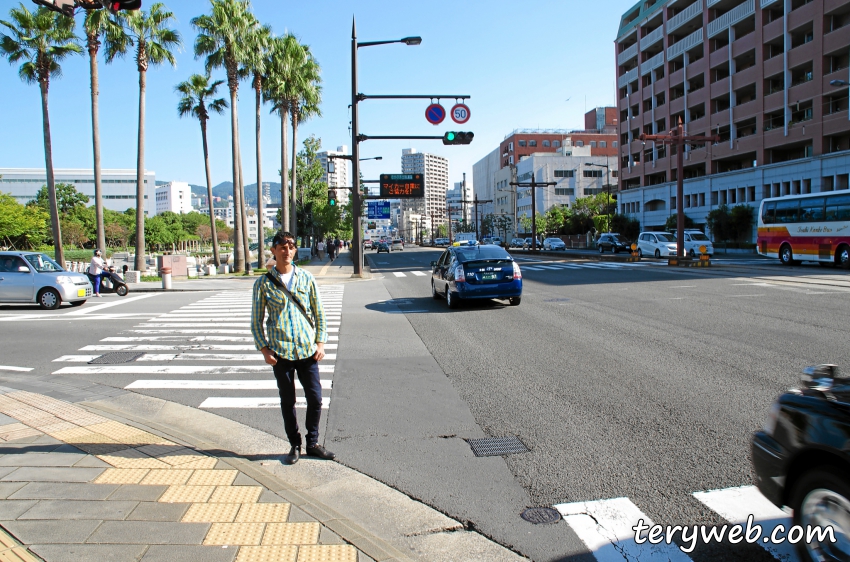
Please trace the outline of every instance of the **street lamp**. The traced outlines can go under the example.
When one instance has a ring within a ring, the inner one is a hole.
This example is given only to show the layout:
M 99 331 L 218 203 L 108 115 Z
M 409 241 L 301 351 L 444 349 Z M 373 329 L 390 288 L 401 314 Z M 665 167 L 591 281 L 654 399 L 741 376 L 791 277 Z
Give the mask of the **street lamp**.
M 606 204 L 607 224 L 607 230 L 609 234 L 611 231 L 611 226 L 610 203 L 610 183 L 609 179 L 610 171 L 608 164 L 590 163 L 585 163 L 585 166 L 592 166 L 603 167 L 606 169 L 605 182 L 605 186 L 607 189 L 607 194 L 608 196 Z
M 402 43 L 408 45 L 419 45 L 422 41 L 421 37 L 415 36 L 395 40 L 363 42 L 358 42 L 356 34 L 356 21 L 354 17 L 352 21 L 351 52 L 351 70 L 352 84 L 351 97 L 352 117 L 351 121 L 352 131 L 352 156 L 354 189 L 352 210 L 354 263 L 354 276 L 358 277 L 362 276 L 362 267 L 363 263 L 360 227 L 361 213 L 361 202 L 359 172 L 359 142 L 360 142 L 358 125 L 359 118 L 358 105 L 359 101 L 357 79 L 357 48 L 362 47 L 396 43 Z

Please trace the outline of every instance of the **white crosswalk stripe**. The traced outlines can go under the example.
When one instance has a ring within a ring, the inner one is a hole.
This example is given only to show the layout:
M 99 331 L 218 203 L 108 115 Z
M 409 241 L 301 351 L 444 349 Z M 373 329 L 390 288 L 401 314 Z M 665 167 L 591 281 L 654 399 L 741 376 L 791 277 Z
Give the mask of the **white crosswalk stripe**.
M 141 377 L 125 386 L 130 390 L 208 391 L 212 394 L 196 405 L 200 408 L 280 408 L 280 401 L 271 368 L 263 362 L 262 354 L 255 350 L 250 328 L 251 308 L 251 290 L 221 292 L 196 302 L 146 320 L 119 335 L 107 337 L 99 342 L 82 347 L 79 354 L 64 355 L 53 361 L 67 364 L 53 373 L 59 375 L 136 375 Z M 342 315 L 343 285 L 319 286 L 326 314 L 329 336 L 325 346 L 326 354 L 319 367 L 323 392 L 323 408 L 329 408 Z M 109 364 L 87 364 L 102 355 L 116 352 L 138 352 L 143 354 L 131 363 Z M 233 396 L 234 392 L 258 390 L 275 391 L 267 396 Z M 306 408 L 306 398 L 298 395 L 296 408 Z M 232 393 L 226 396 L 211 395 L 217 391 Z M 303 392 L 300 382 L 296 382 L 296 390 Z
M 645 560 L 668 560 L 682 562 L 691 561 L 690 557 L 679 545 L 686 549 L 703 544 L 705 534 L 716 538 L 721 529 L 727 538 L 733 526 L 740 525 L 742 542 L 753 542 L 759 545 L 779 561 L 788 562 L 797 560 L 793 545 L 786 540 L 779 545 L 768 541 L 776 527 L 783 525 L 776 536 L 784 538 L 792 525 L 790 515 L 770 502 L 752 485 L 715 490 L 694 492 L 692 496 L 727 521 L 730 525 L 704 528 L 691 525 L 683 532 L 680 527 L 675 535 L 679 543 L 662 540 L 656 544 L 646 540 L 654 523 L 644 512 L 627 497 L 558 504 L 553 506 L 585 544 L 598 562 L 615 562 Z M 644 529 L 638 542 L 633 528 L 641 521 Z M 748 518 L 752 518 L 750 538 L 746 537 Z M 667 532 L 667 526 L 675 523 L 664 523 L 662 538 Z
M 537 258 L 514 258 L 517 262 L 535 262 L 528 265 L 524 263 L 520 266 L 522 271 L 541 272 L 572 270 L 574 271 L 587 270 L 620 271 L 626 271 L 636 268 L 645 268 L 651 266 L 667 266 L 666 261 L 618 262 L 591 261 L 551 262 L 542 262 Z M 431 271 L 410 270 L 412 271 L 393 271 L 385 273 L 396 278 L 423 277 L 430 276 Z M 170 321 L 183 317 L 178 314 L 164 318 Z M 182 314 L 183 310 L 175 311 Z

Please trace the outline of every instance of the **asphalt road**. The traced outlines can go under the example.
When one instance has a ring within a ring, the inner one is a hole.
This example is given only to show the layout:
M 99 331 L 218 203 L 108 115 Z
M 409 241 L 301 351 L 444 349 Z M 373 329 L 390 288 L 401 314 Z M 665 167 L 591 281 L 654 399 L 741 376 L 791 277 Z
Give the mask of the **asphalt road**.
M 554 257 L 532 258 L 518 253 L 524 276 L 523 303 L 516 308 L 494 301 L 472 303 L 452 311 L 431 296 L 429 264 L 441 250 L 410 248 L 389 255 L 371 253 L 373 279 L 326 287 L 328 294 L 342 299 L 336 356 L 325 363 L 329 407 L 323 416 L 322 439 L 347 464 L 421 500 L 535 560 L 593 560 L 574 527 L 564 523 L 534 526 L 518 518 L 523 508 L 626 498 L 657 524 L 724 524 L 722 517 L 692 494 L 752 484 L 748 435 L 760 427 L 775 396 L 796 383 L 804 365 L 829 362 L 847 366 L 846 331 L 850 278 L 843 271 L 807 266 L 788 268 L 751 259 L 737 260 L 734 267 L 693 270 L 669 268 L 649 259 L 636 266 Z M 193 380 L 186 388 L 135 388 L 137 392 L 199 407 L 209 398 L 270 399 L 276 392 L 243 386 L 269 380 L 269 373 L 251 368 L 263 364 L 240 356 L 253 351 L 219 346 L 250 346 L 244 323 L 244 302 L 251 285 L 242 291 L 108 296 L 79 307 L 46 312 L 29 306 L 0 306 L 0 381 L 91 381 L 121 389 L 140 381 Z M 175 350 L 147 349 L 148 357 L 126 371 L 89 369 L 87 359 L 109 351 L 103 345 L 175 346 Z M 279 411 L 268 405 L 205 409 L 282 437 Z M 465 438 L 517 436 L 531 452 L 483 459 L 472 456 Z M 774 560 L 758 546 L 724 544 L 700 546 L 688 556 L 694 560 Z M 238 385 L 232 388 L 199 388 L 200 380 Z M 144 368 L 189 367 L 183 374 Z M 2 365 L 32 368 L 29 372 L 2 371 Z M 209 314 L 195 321 L 174 316 Z

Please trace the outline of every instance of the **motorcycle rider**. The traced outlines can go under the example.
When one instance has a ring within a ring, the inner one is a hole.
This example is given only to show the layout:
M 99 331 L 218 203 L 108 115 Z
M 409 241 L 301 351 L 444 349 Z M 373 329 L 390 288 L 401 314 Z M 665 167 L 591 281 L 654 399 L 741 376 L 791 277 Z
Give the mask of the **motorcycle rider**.
M 103 278 L 108 278 L 109 274 L 105 271 L 106 263 L 102 257 L 102 253 L 100 249 L 95 249 L 90 265 L 87 272 L 94 278 L 94 297 L 101 297 L 100 292 L 100 286 Z

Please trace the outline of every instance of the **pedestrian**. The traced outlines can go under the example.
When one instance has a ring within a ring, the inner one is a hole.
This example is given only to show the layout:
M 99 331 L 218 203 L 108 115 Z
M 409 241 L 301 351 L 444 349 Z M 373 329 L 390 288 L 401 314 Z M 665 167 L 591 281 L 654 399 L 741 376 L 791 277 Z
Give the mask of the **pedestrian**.
M 333 261 L 337 255 L 337 247 L 336 243 L 334 239 L 331 239 L 329 245 L 329 250 L 330 260 Z
M 342 243 L 337 236 L 334 243 L 336 256 L 338 257 L 341 247 L 342 249 Z
M 302 441 L 295 410 L 296 400 L 295 377 L 300 381 L 307 402 L 306 423 L 306 454 L 326 460 L 333 460 L 336 456 L 318 443 L 322 401 L 322 393 L 318 362 L 325 357 L 324 346 L 328 338 L 325 315 L 316 281 L 312 274 L 292 263 L 297 251 L 294 237 L 289 232 L 278 232 L 272 240 L 271 252 L 275 257 L 275 266 L 255 282 L 253 290 L 251 328 L 255 346 L 263 355 L 266 363 L 272 366 L 280 397 L 282 418 L 291 449 L 282 461 L 290 466 L 300 459 Z
M 324 259 L 325 243 L 321 240 L 318 241 L 317 247 L 318 257 L 320 261 L 323 261 Z
M 94 254 L 89 265 L 88 272 L 94 280 L 94 297 L 101 297 L 100 290 L 102 279 L 108 277 L 108 273 L 105 271 L 106 263 L 102 257 L 102 253 L 100 249 L 95 249 Z

